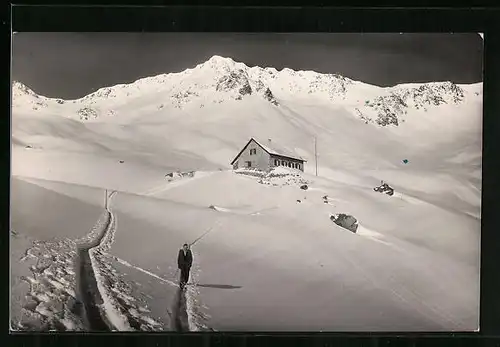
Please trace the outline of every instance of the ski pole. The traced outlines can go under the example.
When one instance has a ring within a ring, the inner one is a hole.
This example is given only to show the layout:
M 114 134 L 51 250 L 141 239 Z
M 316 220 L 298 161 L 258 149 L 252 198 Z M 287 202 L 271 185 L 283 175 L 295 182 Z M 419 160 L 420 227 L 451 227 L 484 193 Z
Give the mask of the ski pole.
M 193 241 L 193 242 L 189 244 L 190 247 L 200 240 L 203 237 L 207 234 L 212 230 L 213 230 L 214 226 L 212 226 L 199 237 Z M 219 222 L 215 223 L 218 224 L 218 223 Z
M 190 247 L 193 245 L 209 232 L 214 228 L 212 227 L 210 228 L 199 237 L 193 241 L 193 242 L 189 244 L 189 248 Z

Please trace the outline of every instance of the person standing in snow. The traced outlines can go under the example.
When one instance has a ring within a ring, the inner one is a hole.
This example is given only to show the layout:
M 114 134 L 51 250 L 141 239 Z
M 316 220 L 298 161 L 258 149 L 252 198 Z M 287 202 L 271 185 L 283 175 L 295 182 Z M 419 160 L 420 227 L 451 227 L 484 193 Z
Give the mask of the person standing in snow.
M 191 250 L 190 251 L 189 246 L 186 242 L 186 244 L 184 244 L 182 249 L 179 250 L 178 259 L 178 268 L 181 272 L 180 287 L 183 288 L 187 283 L 189 279 L 190 271 L 190 269 L 192 265 L 193 258 Z

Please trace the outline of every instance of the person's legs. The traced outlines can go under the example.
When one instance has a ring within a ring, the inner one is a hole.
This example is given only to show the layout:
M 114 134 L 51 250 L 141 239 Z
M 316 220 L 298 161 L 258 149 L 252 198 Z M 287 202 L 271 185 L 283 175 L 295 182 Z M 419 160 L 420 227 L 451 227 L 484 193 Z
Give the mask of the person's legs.
M 187 283 L 186 278 L 186 268 L 184 267 L 181 268 L 180 281 L 180 285 L 182 286 Z

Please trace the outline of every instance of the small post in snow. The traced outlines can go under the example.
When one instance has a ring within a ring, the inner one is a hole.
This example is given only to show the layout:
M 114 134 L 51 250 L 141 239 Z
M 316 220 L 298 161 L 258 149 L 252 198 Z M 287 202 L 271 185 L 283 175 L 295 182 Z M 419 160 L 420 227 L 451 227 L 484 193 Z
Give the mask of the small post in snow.
M 108 195 L 107 189 L 105 189 L 105 197 L 104 206 L 106 210 L 108 205 L 108 203 L 107 205 Z
M 317 139 L 315 135 L 314 140 L 314 144 L 315 160 L 315 168 L 316 176 L 318 176 L 318 171 L 317 154 Z

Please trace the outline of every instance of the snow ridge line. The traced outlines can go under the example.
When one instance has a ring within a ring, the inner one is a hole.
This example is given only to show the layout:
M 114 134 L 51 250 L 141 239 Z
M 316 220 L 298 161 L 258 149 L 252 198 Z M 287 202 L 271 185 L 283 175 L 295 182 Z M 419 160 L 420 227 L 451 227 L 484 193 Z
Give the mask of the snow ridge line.
M 74 240 L 74 242 L 78 245 L 82 245 L 86 243 L 91 243 L 95 240 L 99 238 L 102 231 L 105 227 L 107 225 L 108 219 L 108 213 L 107 211 L 103 211 L 103 212 L 100 216 L 97 221 L 94 225 L 89 233 L 82 237 Z
M 109 207 L 112 197 L 117 193 L 114 191 L 108 196 L 108 204 L 107 213 L 109 217 L 109 222 L 99 240 L 97 245 L 88 249 L 88 253 L 95 280 L 96 281 L 98 294 L 101 299 L 100 311 L 105 314 L 108 324 L 111 325 L 111 330 L 126 331 L 133 331 L 126 317 L 122 314 L 118 308 L 119 306 L 111 293 L 105 288 L 106 277 L 102 272 L 100 267 L 102 252 L 109 250 L 114 240 L 114 235 L 116 231 L 117 219 Z

